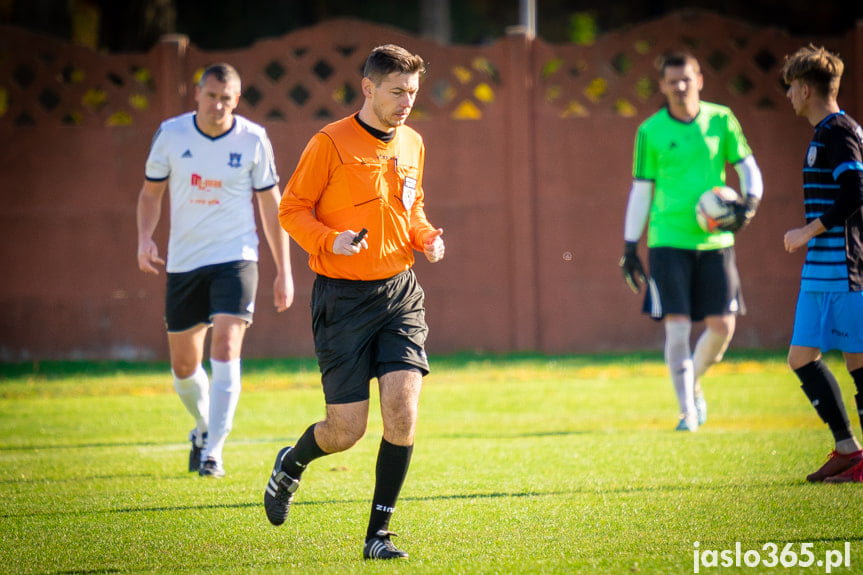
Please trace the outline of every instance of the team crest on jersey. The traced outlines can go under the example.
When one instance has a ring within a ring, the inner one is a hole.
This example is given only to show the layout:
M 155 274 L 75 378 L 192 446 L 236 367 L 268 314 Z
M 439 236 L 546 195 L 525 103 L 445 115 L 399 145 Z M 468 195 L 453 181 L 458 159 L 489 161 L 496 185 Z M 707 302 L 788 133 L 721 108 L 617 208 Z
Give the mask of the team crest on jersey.
M 241 153 L 229 153 L 229 159 L 228 166 L 235 168 L 241 167 Z
M 402 201 L 406 210 L 410 210 L 416 198 L 416 186 L 417 182 L 415 178 L 409 177 L 405 177 L 402 193 Z
M 807 155 L 807 164 L 810 168 L 814 165 L 817 157 L 817 149 L 814 145 L 809 148 Z

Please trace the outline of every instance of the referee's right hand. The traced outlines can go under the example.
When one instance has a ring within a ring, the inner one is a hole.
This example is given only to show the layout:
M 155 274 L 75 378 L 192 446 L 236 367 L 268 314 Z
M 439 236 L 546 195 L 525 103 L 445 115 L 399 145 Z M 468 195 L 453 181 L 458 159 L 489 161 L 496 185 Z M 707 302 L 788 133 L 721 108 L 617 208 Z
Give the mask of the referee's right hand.
M 365 237 L 358 243 L 353 243 L 358 232 L 351 230 L 347 230 L 340 233 L 334 240 L 332 250 L 334 254 L 350 256 L 358 254 L 363 249 L 368 249 L 368 244 Z
M 619 262 L 624 279 L 634 293 L 639 293 L 641 287 L 646 281 L 646 275 L 642 264 L 637 253 L 637 242 L 631 242 L 627 241 L 625 244 L 624 253 Z

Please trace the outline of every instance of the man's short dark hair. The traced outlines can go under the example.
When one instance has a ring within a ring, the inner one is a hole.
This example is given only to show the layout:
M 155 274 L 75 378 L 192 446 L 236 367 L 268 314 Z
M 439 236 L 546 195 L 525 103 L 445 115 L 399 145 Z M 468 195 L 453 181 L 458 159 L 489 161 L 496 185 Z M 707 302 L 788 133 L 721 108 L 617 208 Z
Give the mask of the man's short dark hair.
M 206 78 L 213 77 L 222 83 L 230 84 L 235 82 L 239 90 L 241 87 L 241 80 L 239 74 L 235 68 L 229 64 L 225 63 L 216 63 L 207 67 L 202 74 L 198 83 L 199 88 L 203 88 Z
M 425 64 L 422 58 L 397 45 L 388 44 L 374 48 L 367 59 L 363 71 L 363 77 L 371 79 L 377 86 L 387 76 L 394 72 L 405 74 L 418 73 L 421 77 L 426 73 Z
M 660 72 L 660 76 L 664 78 L 666 69 L 670 67 L 683 67 L 688 64 L 691 65 L 694 71 L 699 74 L 701 73 L 700 64 L 695 56 L 688 52 L 671 52 L 665 54 L 661 57 L 657 66 Z

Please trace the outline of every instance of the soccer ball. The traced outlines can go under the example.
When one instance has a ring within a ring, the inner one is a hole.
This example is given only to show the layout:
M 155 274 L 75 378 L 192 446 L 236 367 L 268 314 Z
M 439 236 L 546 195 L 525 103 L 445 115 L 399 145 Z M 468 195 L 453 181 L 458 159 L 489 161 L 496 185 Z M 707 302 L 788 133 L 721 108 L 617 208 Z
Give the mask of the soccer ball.
M 702 194 L 696 206 L 695 211 L 696 220 L 700 228 L 706 232 L 715 232 L 719 231 L 717 228 L 722 222 L 733 216 L 734 211 L 733 204 L 739 200 L 739 196 L 735 190 L 727 186 L 717 186 Z

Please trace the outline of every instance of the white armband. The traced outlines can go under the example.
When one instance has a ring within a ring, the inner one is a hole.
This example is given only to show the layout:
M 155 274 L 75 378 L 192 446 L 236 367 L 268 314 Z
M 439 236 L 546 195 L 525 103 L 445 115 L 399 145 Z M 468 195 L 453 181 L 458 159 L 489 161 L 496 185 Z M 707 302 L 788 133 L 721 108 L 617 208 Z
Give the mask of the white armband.
M 654 182 L 646 180 L 633 180 L 626 210 L 624 228 L 624 240 L 628 242 L 637 242 L 640 238 L 647 222 L 651 206 L 654 186 Z
M 741 196 L 745 197 L 751 196 L 760 200 L 763 194 L 763 184 L 762 175 L 753 155 L 750 155 L 734 165 L 739 177 L 741 188 Z

